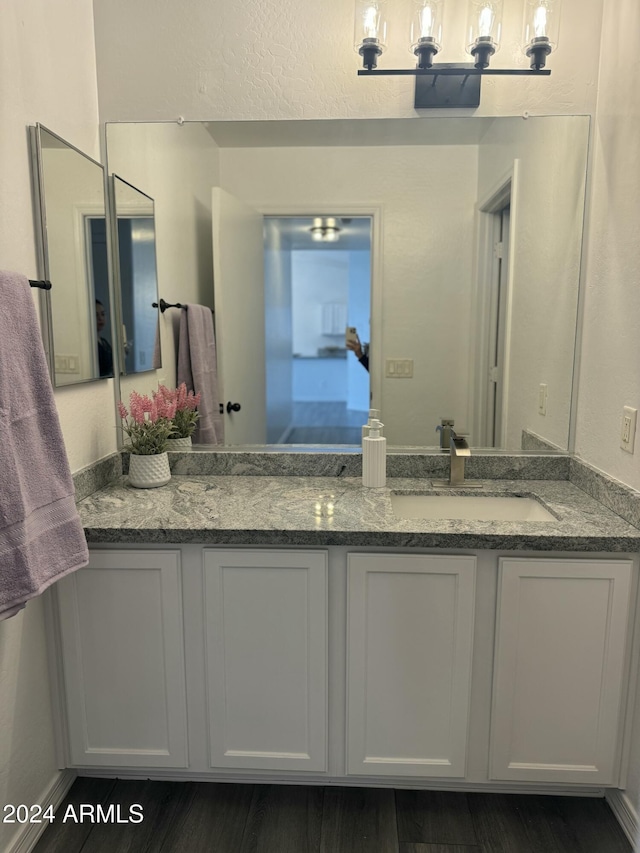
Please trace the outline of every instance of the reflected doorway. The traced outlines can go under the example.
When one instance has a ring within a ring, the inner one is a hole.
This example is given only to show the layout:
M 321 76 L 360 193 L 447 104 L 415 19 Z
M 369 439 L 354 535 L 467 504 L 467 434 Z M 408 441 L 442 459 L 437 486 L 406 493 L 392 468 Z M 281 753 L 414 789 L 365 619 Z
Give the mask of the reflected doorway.
M 364 353 L 368 356 L 371 309 L 371 217 L 316 217 L 310 216 L 265 216 L 265 321 L 267 442 L 271 444 L 360 444 L 362 424 L 366 422 L 370 397 L 369 370 L 345 347 L 346 326 L 355 327 Z

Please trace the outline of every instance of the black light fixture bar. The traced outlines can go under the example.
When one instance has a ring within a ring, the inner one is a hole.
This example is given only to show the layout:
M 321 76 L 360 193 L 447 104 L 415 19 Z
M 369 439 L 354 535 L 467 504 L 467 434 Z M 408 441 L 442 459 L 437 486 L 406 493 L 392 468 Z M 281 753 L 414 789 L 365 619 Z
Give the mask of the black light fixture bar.
M 443 67 L 432 66 L 431 68 L 425 69 L 416 68 L 412 69 L 358 69 L 357 76 L 475 76 L 499 75 L 508 76 L 549 76 L 552 72 L 548 69 L 533 70 L 529 69 L 476 69 L 475 67 L 467 68 L 463 66 Z
M 416 77 L 414 109 L 441 108 L 476 108 L 480 105 L 481 85 L 481 77 L 486 76 L 549 76 L 551 72 L 547 69 L 503 69 L 477 68 L 472 64 L 455 64 L 443 63 L 429 68 L 393 69 L 358 70 L 358 76 L 412 76 Z

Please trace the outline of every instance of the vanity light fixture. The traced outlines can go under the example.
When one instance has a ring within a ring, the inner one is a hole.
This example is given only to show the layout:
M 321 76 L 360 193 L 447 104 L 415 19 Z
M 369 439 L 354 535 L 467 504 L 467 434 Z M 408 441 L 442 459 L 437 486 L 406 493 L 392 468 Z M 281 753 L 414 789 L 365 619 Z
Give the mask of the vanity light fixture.
M 309 230 L 314 241 L 333 242 L 338 241 L 340 229 L 334 217 L 315 217 L 312 226 Z
M 417 64 L 413 69 L 377 70 L 377 61 L 386 48 L 388 27 L 386 14 L 387 0 L 356 0 L 355 29 L 355 49 L 362 58 L 363 68 L 358 71 L 359 76 L 384 75 L 406 75 L 416 77 L 415 108 L 479 107 L 481 78 L 486 75 L 548 76 L 551 72 L 545 68 L 547 55 L 558 46 L 560 0 L 525 0 L 522 35 L 523 49 L 530 61 L 530 69 L 489 69 L 492 56 L 499 50 L 502 34 L 502 0 L 469 0 L 465 34 L 465 49 L 473 59 L 473 63 L 432 63 L 443 45 L 443 23 L 445 0 L 411 0 L 412 10 L 409 36 L 411 52 L 416 56 Z

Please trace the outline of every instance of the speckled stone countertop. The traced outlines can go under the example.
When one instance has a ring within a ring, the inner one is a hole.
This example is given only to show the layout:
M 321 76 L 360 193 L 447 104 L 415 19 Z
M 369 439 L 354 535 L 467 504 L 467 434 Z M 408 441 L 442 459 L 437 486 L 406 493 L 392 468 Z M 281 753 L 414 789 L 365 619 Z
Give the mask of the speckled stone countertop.
M 606 552 L 632 552 L 640 549 L 640 531 L 567 480 L 485 480 L 483 490 L 474 490 L 473 494 L 533 496 L 555 516 L 554 521 L 514 522 L 406 519 L 393 514 L 390 492 L 457 494 L 432 487 L 430 480 L 391 478 L 384 489 L 363 489 L 360 478 L 331 477 L 174 476 L 167 486 L 143 491 L 128 486 L 126 476 L 79 502 L 78 507 L 89 543 L 135 543 L 327 546 L 331 545 Z M 333 493 L 333 515 L 329 517 L 315 515 L 319 496 Z

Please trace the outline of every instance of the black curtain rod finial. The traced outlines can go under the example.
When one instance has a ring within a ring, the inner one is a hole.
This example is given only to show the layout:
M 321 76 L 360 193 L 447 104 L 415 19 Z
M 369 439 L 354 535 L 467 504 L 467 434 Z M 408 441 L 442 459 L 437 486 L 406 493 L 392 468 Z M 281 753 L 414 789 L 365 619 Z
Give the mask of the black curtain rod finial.
M 158 303 L 156 302 L 152 303 L 152 307 L 156 308 L 159 307 L 162 314 L 169 308 L 175 307 L 180 309 L 184 307 L 186 310 L 186 305 L 184 306 L 180 303 L 176 303 L 172 304 L 168 303 L 163 299 L 161 298 Z

